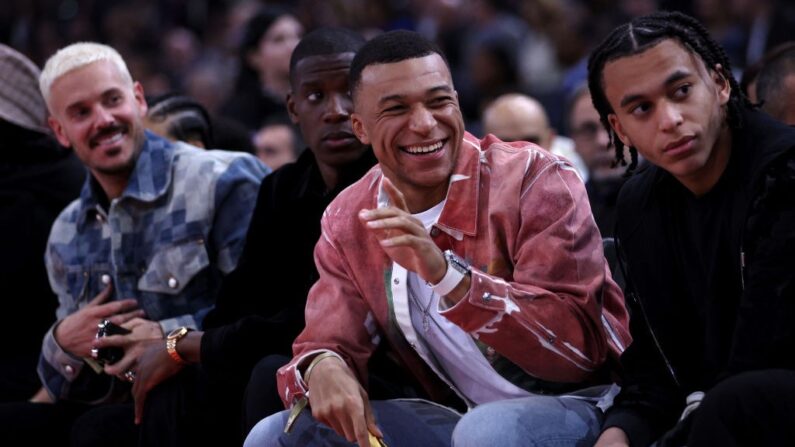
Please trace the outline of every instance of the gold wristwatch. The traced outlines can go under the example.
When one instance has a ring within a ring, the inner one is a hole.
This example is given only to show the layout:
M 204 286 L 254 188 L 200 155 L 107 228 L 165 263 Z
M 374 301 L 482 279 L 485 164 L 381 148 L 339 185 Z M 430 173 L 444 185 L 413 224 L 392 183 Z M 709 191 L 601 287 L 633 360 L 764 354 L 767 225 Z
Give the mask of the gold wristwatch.
M 166 348 L 167 352 L 172 359 L 179 364 L 184 365 L 188 363 L 179 354 L 176 348 L 178 341 L 188 334 L 191 329 L 183 326 L 173 330 L 167 335 L 166 340 Z

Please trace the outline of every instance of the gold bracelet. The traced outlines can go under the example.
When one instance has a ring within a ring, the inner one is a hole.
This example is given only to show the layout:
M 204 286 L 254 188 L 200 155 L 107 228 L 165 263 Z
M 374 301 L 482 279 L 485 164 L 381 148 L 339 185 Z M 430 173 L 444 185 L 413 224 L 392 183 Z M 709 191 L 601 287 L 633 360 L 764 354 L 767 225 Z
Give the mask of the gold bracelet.
M 307 368 L 303 376 L 305 385 L 308 389 L 309 384 L 309 380 L 310 374 L 315 366 L 321 361 L 327 358 L 332 357 L 336 358 L 341 360 L 339 356 L 335 353 L 328 351 L 317 355 L 311 362 Z

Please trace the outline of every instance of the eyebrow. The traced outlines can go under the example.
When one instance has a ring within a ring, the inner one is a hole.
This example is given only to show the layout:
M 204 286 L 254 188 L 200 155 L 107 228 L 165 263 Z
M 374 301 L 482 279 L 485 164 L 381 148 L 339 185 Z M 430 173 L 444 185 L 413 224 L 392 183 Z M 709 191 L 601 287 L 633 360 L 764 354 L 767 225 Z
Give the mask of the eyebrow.
M 677 70 L 666 78 L 664 84 L 666 87 L 683 79 L 691 75 L 690 71 L 682 70 Z M 624 97 L 623 97 L 620 103 L 620 107 L 624 108 L 623 107 L 638 100 L 643 98 L 643 95 L 639 94 L 630 94 Z
M 427 90 L 425 94 L 427 95 L 439 92 L 451 93 L 454 90 L 448 85 L 440 85 L 431 88 Z M 408 95 L 400 94 L 395 94 L 383 97 L 378 101 L 378 105 L 380 106 L 387 102 L 392 101 L 400 101 Z

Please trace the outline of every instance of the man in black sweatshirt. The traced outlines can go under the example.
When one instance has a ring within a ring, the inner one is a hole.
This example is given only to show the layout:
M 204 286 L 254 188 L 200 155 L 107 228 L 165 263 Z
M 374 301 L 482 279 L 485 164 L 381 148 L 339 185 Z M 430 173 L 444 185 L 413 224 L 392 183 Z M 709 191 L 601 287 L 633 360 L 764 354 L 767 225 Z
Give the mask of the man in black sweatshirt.
M 633 169 L 639 152 L 649 163 L 628 181 L 618 199 L 617 241 L 627 265 L 628 303 L 631 307 L 633 343 L 621 357 L 625 372 L 622 390 L 607 414 L 597 446 L 647 445 L 661 438 L 658 445 L 790 445 L 795 437 L 795 282 L 795 158 L 795 131 L 750 107 L 733 78 L 725 53 L 696 20 L 682 14 L 665 12 L 639 18 L 614 30 L 594 52 L 589 60 L 589 85 L 595 106 L 621 158 L 625 146 L 630 148 Z

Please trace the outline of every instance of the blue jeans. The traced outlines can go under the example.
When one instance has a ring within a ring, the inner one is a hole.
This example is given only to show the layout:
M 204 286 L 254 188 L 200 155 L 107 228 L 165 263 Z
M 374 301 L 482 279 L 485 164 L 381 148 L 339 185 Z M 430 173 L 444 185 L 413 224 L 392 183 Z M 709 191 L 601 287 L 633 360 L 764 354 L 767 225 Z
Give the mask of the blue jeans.
M 593 401 L 567 397 L 542 396 L 529 397 L 498 401 L 478 406 L 463 416 L 453 432 L 452 445 L 456 447 L 484 446 L 519 447 L 592 446 L 599 436 L 603 417 L 602 411 L 598 409 Z
M 452 446 L 460 447 L 493 445 L 502 447 L 525 446 L 592 446 L 599 434 L 603 413 L 590 401 L 567 397 L 533 396 L 496 402 L 479 406 L 462 417 L 452 410 L 426 401 L 403 399 L 371 402 L 378 426 L 385 435 L 384 441 L 388 447 L 441 446 Z M 281 446 L 355 446 L 326 426 L 314 420 L 306 409 L 296 422 L 290 435 L 282 434 L 288 415 L 287 411 L 275 414 L 259 422 L 248 435 L 244 447 Z
M 407 446 L 449 446 L 452 433 L 461 415 L 453 410 L 430 402 L 418 399 L 396 399 L 383 401 L 370 401 L 377 424 L 384 435 L 384 441 L 388 447 Z M 357 445 L 347 441 L 327 426 L 316 421 L 307 407 L 296 421 L 289 435 L 283 433 L 289 412 L 283 411 L 266 418 L 253 427 L 245 442 L 243 447 L 300 446 L 343 446 L 347 447 Z

